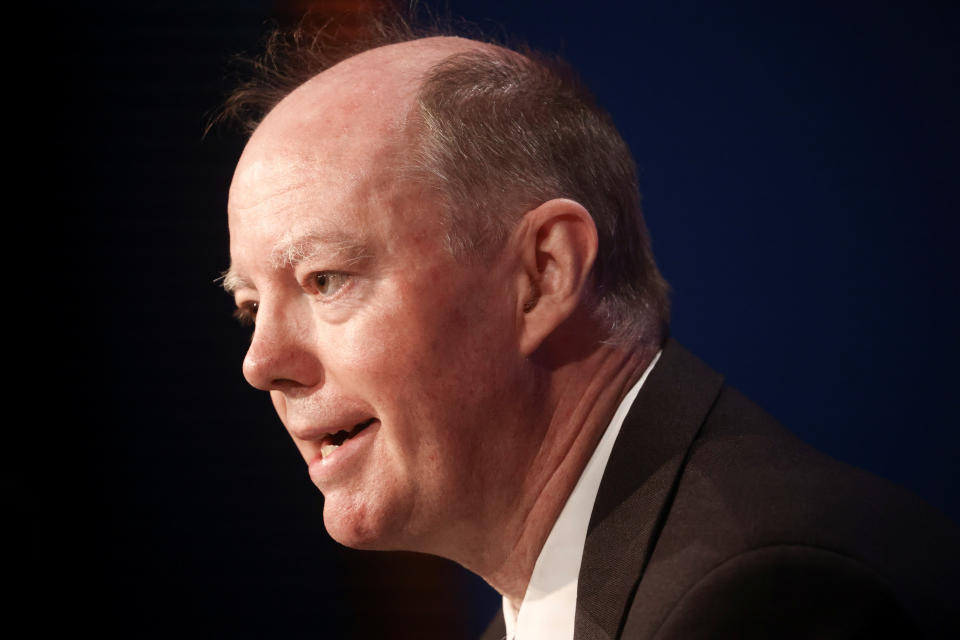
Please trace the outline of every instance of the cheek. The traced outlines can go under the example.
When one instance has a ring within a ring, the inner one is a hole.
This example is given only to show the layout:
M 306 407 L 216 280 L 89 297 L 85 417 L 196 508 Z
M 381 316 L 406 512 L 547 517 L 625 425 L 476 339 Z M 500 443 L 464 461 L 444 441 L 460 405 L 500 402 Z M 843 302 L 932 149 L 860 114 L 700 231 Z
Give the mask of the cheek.
M 509 301 L 493 295 L 482 297 L 476 293 L 490 290 L 460 283 L 456 288 L 445 273 L 439 272 L 417 279 L 427 285 L 410 282 L 396 283 L 389 297 L 385 296 L 329 339 L 338 354 L 338 363 L 328 367 L 328 377 L 339 387 L 361 395 L 382 417 L 415 424 L 419 432 L 437 430 L 458 413 L 488 409 L 486 400 L 496 393 L 497 384 L 509 376 L 512 339 L 515 333 Z
M 344 362 L 347 367 L 381 392 L 390 396 L 423 388 L 442 394 L 452 384 L 464 383 L 461 368 L 455 364 L 476 350 L 469 343 L 472 331 L 468 315 L 440 301 L 430 300 L 410 301 L 408 306 L 381 310 L 361 324 L 354 325 L 344 336 Z
M 374 381 L 386 371 L 391 370 L 391 363 L 397 359 L 398 346 L 403 344 L 405 338 L 396 334 L 392 325 L 385 316 L 376 313 L 344 326 L 344 330 L 333 338 L 337 342 L 338 364 L 331 363 L 329 373 L 332 378 L 341 375 L 349 377 L 351 386 L 359 385 L 363 387 Z
M 429 350 L 437 333 L 436 318 L 423 311 L 429 307 L 436 307 L 440 301 L 415 296 L 417 288 L 405 282 L 392 282 L 380 291 L 378 300 L 342 326 L 342 330 L 334 339 L 344 368 L 361 375 L 379 379 L 388 380 L 397 377 L 397 369 L 412 365 Z

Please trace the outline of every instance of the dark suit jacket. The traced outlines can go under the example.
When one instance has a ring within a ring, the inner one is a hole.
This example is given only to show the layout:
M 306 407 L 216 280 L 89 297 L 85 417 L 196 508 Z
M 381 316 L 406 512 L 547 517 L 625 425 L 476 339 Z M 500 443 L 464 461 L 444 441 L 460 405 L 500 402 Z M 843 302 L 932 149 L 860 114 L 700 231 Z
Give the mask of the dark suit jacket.
M 630 639 L 956 637 L 955 584 L 959 577 L 957 548 L 960 533 L 953 523 L 908 492 L 867 473 L 834 460 L 802 443 L 676 342 L 670 341 L 630 410 L 607 465 L 591 517 L 579 577 L 575 640 Z M 482 639 L 498 640 L 504 636 L 503 615 L 498 615 Z

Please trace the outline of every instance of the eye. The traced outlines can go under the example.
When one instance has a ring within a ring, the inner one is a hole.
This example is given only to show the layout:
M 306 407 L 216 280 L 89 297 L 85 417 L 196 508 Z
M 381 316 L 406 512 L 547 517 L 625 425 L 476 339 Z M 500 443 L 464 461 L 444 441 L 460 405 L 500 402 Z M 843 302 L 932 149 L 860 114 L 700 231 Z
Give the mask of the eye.
M 346 283 L 348 278 L 347 274 L 336 272 L 316 272 L 309 275 L 310 283 L 310 287 L 319 295 L 325 297 L 330 297 L 336 295 L 343 287 Z
M 255 302 L 248 302 L 240 305 L 233 313 L 233 317 L 244 327 L 250 327 L 254 326 L 259 303 Z

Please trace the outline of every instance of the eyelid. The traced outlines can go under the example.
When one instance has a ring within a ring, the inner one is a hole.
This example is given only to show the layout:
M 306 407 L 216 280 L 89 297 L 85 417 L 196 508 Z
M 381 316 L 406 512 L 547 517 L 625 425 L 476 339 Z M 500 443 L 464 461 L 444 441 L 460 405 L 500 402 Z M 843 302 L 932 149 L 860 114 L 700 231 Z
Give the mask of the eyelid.
M 316 270 L 308 272 L 303 280 L 302 285 L 305 290 L 325 301 L 329 301 L 338 298 L 349 285 L 354 274 L 336 270 Z M 339 286 L 331 293 L 323 293 L 319 291 L 316 280 L 319 276 L 326 276 L 339 281 Z
M 233 317 L 244 327 L 251 327 L 255 325 L 256 317 L 259 305 L 258 301 L 246 301 L 238 304 L 236 309 L 232 313 Z

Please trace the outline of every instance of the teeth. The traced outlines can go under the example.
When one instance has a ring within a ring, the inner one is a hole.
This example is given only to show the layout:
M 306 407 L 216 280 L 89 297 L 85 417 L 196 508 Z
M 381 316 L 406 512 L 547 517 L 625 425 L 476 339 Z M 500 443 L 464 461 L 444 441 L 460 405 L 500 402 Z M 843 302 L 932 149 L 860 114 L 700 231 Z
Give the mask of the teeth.
M 332 454 L 338 447 L 374 422 L 373 418 L 354 426 L 349 432 L 345 430 L 341 430 L 335 433 L 325 436 L 321 445 L 320 450 L 322 457 L 325 458 Z
M 329 456 L 332 452 L 339 448 L 339 445 L 327 443 L 322 445 L 320 449 L 322 457 L 325 458 Z

